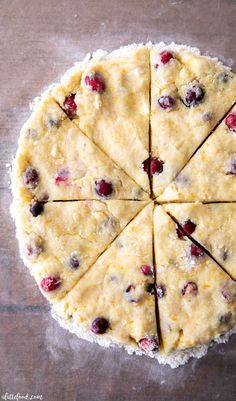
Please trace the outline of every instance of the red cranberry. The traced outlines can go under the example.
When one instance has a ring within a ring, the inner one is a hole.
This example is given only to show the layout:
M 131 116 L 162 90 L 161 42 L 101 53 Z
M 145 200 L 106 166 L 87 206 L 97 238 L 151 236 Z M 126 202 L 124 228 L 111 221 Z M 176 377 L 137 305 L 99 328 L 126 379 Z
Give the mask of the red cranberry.
M 225 122 L 228 128 L 233 131 L 236 132 L 236 113 L 232 113 L 230 114 L 226 117 Z
M 221 293 L 228 304 L 232 303 L 234 299 L 233 295 L 225 288 L 224 287 L 221 291 Z
M 91 331 L 96 334 L 104 334 L 107 330 L 109 328 L 109 324 L 108 320 L 103 317 L 99 317 L 95 319 L 94 319 L 91 326 Z
M 162 96 L 158 99 L 158 103 L 161 108 L 166 110 L 167 109 L 172 109 L 174 107 L 175 103 L 175 99 L 173 97 L 169 96 Z
M 55 290 L 60 286 L 61 282 L 61 281 L 58 277 L 50 276 L 49 276 L 42 279 L 40 284 L 42 289 L 47 292 L 50 292 Z
M 160 54 L 160 59 L 162 64 L 167 64 L 170 60 L 174 58 L 172 53 L 168 51 L 162 51 Z
M 152 276 L 153 274 L 153 270 L 151 266 L 149 265 L 144 265 L 142 266 L 141 267 L 141 272 L 146 276 Z
M 23 181 L 25 186 L 30 189 L 34 189 L 38 186 L 39 182 L 39 175 L 35 168 L 28 166 L 30 167 L 27 167 L 23 174 Z
M 131 284 L 132 285 L 130 285 L 126 288 L 125 292 L 128 293 L 136 288 L 135 287 L 135 286 Z
M 67 115 L 71 118 L 76 115 L 77 107 L 76 103 L 75 102 L 75 94 L 71 94 L 71 95 L 65 98 L 64 105 L 64 109 Z
M 190 84 L 186 92 L 185 97 L 183 100 L 185 105 L 188 107 L 195 106 L 201 102 L 203 100 L 205 93 L 203 89 L 199 83 L 193 83 L 191 84 Z
M 196 225 L 196 224 L 189 219 L 185 222 L 184 223 L 181 227 L 177 227 L 176 231 L 179 238 L 181 239 L 186 236 L 186 233 L 190 235 L 195 231 Z
M 33 202 L 33 203 L 30 207 L 30 211 L 33 216 L 36 217 L 42 213 L 43 213 L 44 209 L 44 204 L 39 202 Z
M 191 256 L 198 258 L 204 256 L 204 250 L 195 244 L 191 244 L 190 251 Z
M 103 79 L 99 74 L 95 73 L 93 74 L 87 75 L 85 78 L 85 83 L 90 89 L 90 90 L 100 93 L 98 94 L 102 94 L 105 91 L 106 87 L 105 83 Z
M 142 164 L 142 167 L 144 171 L 148 174 L 149 174 L 150 160 L 150 158 L 146 159 Z
M 57 174 L 55 181 L 55 184 L 59 186 L 60 184 L 64 183 L 68 180 L 69 176 L 69 172 L 68 168 L 61 168 Z
M 164 162 L 158 158 L 153 157 L 153 158 L 150 159 L 150 175 L 152 176 L 156 174 L 161 174 L 163 171 Z
M 102 197 L 107 197 L 112 194 L 113 190 L 113 186 L 112 183 L 103 179 L 102 179 L 95 181 L 95 190 L 98 195 Z
M 77 253 L 78 252 L 72 252 L 72 253 L 69 260 L 69 264 L 71 268 L 76 269 L 78 268 L 80 264 L 79 259 Z
M 148 336 L 139 340 L 139 343 L 138 343 L 141 350 L 146 353 L 155 352 L 157 352 L 159 349 L 159 341 L 157 336 Z
M 163 298 L 166 292 L 166 287 L 164 285 L 160 284 L 156 284 L 156 292 L 157 296 L 159 299 Z
M 183 288 L 181 291 L 183 296 L 188 295 L 194 295 L 196 296 L 198 292 L 198 287 L 196 283 L 192 282 L 188 282 Z

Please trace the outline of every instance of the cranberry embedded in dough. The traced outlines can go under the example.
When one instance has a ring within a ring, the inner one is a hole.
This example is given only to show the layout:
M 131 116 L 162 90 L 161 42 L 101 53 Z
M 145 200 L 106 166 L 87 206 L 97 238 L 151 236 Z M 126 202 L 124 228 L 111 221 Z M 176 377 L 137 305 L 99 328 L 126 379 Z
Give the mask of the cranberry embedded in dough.
M 195 106 L 199 104 L 203 99 L 205 94 L 204 90 L 200 84 L 195 82 L 190 84 L 189 84 L 184 97 L 183 101 L 186 106 L 189 107 Z
M 155 352 L 157 352 L 159 349 L 159 344 L 158 337 L 156 336 L 148 336 L 139 340 L 139 343 L 138 343 L 141 350 L 146 353 Z
M 226 117 L 225 122 L 228 128 L 233 131 L 235 132 L 236 130 L 236 113 L 232 113 L 230 114 Z
M 69 171 L 67 167 L 63 168 L 62 168 L 59 170 L 55 179 L 55 184 L 58 186 L 63 183 L 66 183 L 69 177 Z
M 30 211 L 33 216 L 36 217 L 41 214 L 43 213 L 44 209 L 44 204 L 39 202 L 33 202 L 31 206 L 30 207 Z
M 102 179 L 95 181 L 95 190 L 98 195 L 102 197 L 107 197 L 112 194 L 113 190 L 113 186 L 112 183 L 103 179 Z
M 198 292 L 198 287 L 196 283 L 192 282 L 188 282 L 183 288 L 181 291 L 181 292 L 183 296 L 188 295 L 194 295 L 196 296 Z
M 71 118 L 75 116 L 77 111 L 77 106 L 75 102 L 75 94 L 71 94 L 70 96 L 66 97 L 63 106 L 65 111 L 67 115 Z
M 53 276 L 49 276 L 42 279 L 40 284 L 42 289 L 46 292 L 50 292 L 55 290 L 60 286 L 61 282 L 61 280 L 57 277 Z
M 30 189 L 34 189 L 38 186 L 39 182 L 39 175 L 37 171 L 33 167 L 29 166 L 28 166 L 24 172 L 23 175 L 23 180 L 25 187 L 29 188 Z
M 106 87 L 105 83 L 102 76 L 100 74 L 96 73 L 91 73 L 91 74 L 86 76 L 85 79 L 85 84 L 90 90 L 98 93 L 101 94 L 105 91 Z
M 191 244 L 190 250 L 190 254 L 192 257 L 199 258 L 203 256 L 204 256 L 204 250 L 195 244 Z
M 161 174 L 163 171 L 164 162 L 158 158 L 153 157 L 153 158 L 150 159 L 150 175 L 152 176 L 156 174 Z
M 107 330 L 109 328 L 109 324 L 108 320 L 103 317 L 99 317 L 95 319 L 94 319 L 91 326 L 91 331 L 96 334 L 104 334 Z
M 143 265 L 142 267 L 141 265 L 141 269 L 140 267 L 142 273 L 146 276 L 152 276 L 153 274 L 153 270 L 151 266 L 149 265 Z
M 165 110 L 169 110 L 173 109 L 173 108 L 175 105 L 175 99 L 173 97 L 169 96 L 165 95 L 167 96 L 162 96 L 158 99 L 158 103 L 161 108 Z
M 185 237 L 186 235 L 186 233 L 190 235 L 195 231 L 196 225 L 196 224 L 189 219 L 189 220 L 186 221 L 181 227 L 177 227 L 176 231 L 179 238 L 181 239 Z
M 172 53 L 168 51 L 162 51 L 160 54 L 160 60 L 162 64 L 167 64 L 170 60 L 174 58 Z

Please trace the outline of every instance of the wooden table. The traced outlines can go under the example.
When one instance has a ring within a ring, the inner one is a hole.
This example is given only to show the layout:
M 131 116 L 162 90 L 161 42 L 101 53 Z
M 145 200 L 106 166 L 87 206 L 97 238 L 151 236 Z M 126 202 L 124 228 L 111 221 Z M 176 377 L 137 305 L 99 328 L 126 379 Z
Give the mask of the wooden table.
M 64 71 L 88 52 L 98 48 L 111 49 L 136 41 L 173 41 L 198 46 L 201 50 L 217 56 L 236 69 L 236 31 L 235 26 L 236 4 L 234 0 L 183 1 L 127 0 L 86 0 L 1 0 L 0 5 L 0 133 L 1 137 L 0 150 L 0 286 L 0 397 L 8 394 L 37 395 L 48 401 L 111 401 L 177 400 L 182 401 L 232 401 L 236 399 L 236 336 L 226 345 L 214 346 L 202 360 L 193 360 L 183 367 L 173 370 L 169 367 L 161 366 L 149 358 L 132 357 L 120 350 L 107 350 L 78 339 L 73 335 L 60 328 L 50 316 L 48 304 L 39 292 L 34 281 L 20 260 L 13 225 L 8 211 L 11 198 L 5 164 L 10 161 L 15 151 L 20 127 L 29 114 L 28 103 L 49 84 L 58 80 Z

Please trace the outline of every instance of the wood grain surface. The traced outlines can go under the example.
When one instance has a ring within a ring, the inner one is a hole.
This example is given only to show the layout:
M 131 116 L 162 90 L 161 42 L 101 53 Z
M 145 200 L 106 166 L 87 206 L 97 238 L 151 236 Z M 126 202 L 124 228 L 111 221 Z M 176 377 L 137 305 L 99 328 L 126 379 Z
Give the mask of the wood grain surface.
M 185 1 L 125 0 L 86 0 L 0 0 L 0 183 L 0 377 L 0 398 L 18 394 L 48 401 L 122 401 L 170 400 L 175 401 L 232 401 L 236 399 L 236 336 L 226 345 L 214 346 L 203 359 L 190 361 L 186 366 L 173 370 L 167 366 L 160 366 L 149 358 L 132 357 L 120 350 L 107 350 L 78 339 L 64 330 L 50 317 L 49 306 L 39 292 L 34 281 L 20 260 L 13 225 L 8 211 L 11 198 L 6 167 L 16 149 L 20 127 L 29 114 L 28 103 L 51 83 L 57 81 L 64 71 L 88 52 L 100 48 L 110 50 L 125 44 L 150 40 L 183 43 L 199 47 L 204 52 L 218 57 L 236 69 L 236 0 Z

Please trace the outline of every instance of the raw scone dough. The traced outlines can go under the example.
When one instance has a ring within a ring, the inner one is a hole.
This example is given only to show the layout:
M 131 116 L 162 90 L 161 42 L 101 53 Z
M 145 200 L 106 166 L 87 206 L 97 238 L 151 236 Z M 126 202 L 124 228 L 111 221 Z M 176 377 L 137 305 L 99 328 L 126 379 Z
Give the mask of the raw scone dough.
M 149 50 L 146 46 L 128 46 L 107 55 L 103 52 L 97 53 L 85 66 L 80 64 L 63 78 L 62 83 L 52 90 L 52 95 L 68 113 L 68 96 L 75 95 L 74 101 L 77 107 L 73 117 L 75 122 L 80 128 L 87 135 L 114 161 L 147 192 L 150 192 L 148 176 L 143 169 L 143 162 L 148 158 L 149 150 L 149 91 L 150 83 Z
M 155 312 L 155 301 L 153 293 L 153 257 L 152 230 L 153 204 L 151 203 L 143 209 L 123 231 L 108 249 L 82 278 L 69 294 L 59 303 L 55 305 L 54 309 L 59 316 L 65 319 L 72 319 L 79 330 L 91 333 L 92 323 L 96 318 L 105 318 L 109 325 L 105 333 L 98 333 L 93 335 L 99 337 L 98 341 L 111 342 L 125 345 L 126 347 L 137 348 L 146 353 L 152 354 L 158 350 L 158 341 Z
M 197 201 L 207 202 L 222 201 L 236 201 L 236 133 L 226 125 L 226 117 L 218 127 L 205 142 L 173 182 L 168 186 L 164 192 L 157 200 L 161 202 L 179 201 L 184 202 L 188 201 L 192 202 Z M 234 115 L 236 112 L 235 106 L 228 115 Z
M 35 218 L 30 211 L 30 203 L 14 201 L 11 208 L 12 214 L 16 221 L 17 231 L 17 236 L 19 240 L 21 255 L 25 263 L 30 269 L 44 295 L 53 302 L 63 297 L 96 260 L 114 239 L 135 216 L 147 203 L 138 201 L 122 201 L 118 200 L 102 201 L 95 201 L 62 202 L 45 203 L 43 212 Z M 44 291 L 41 285 L 43 279 L 47 279 L 49 277 L 56 278 L 59 285 L 55 290 Z
M 168 184 L 173 180 L 188 161 L 190 157 L 236 100 L 236 77 L 229 69 L 213 59 L 206 57 L 180 46 L 172 45 L 166 46 L 158 45 L 151 48 L 151 115 L 152 157 L 157 158 L 161 164 L 153 176 L 153 191 L 156 197 L 160 195 Z
M 76 126 L 66 115 L 51 97 L 46 97 L 41 100 L 24 126 L 21 133 L 13 173 L 13 188 L 14 196 L 23 198 L 28 201 L 34 197 L 40 200 L 63 200 L 98 199 L 103 197 L 96 192 L 96 184 L 104 180 L 110 185 L 111 193 L 104 198 L 115 199 L 147 199 L 148 195 L 120 168 L 114 163 L 87 137 Z
M 193 230 L 187 233 L 189 234 L 209 251 L 220 265 L 236 280 L 236 243 L 235 239 L 236 231 L 236 203 L 222 203 L 206 204 L 189 203 L 185 204 L 171 204 L 163 206 L 165 211 L 169 212 L 179 223 L 182 227 L 186 226 L 187 232 L 188 230 L 188 222 L 194 223 Z
M 156 280 L 162 347 L 164 354 L 177 349 L 183 349 L 205 343 L 223 334 L 236 324 L 236 284 L 210 257 L 203 253 L 188 239 L 179 239 L 176 230 L 176 224 L 164 210 L 162 206 L 157 206 L 154 213 L 154 236 L 156 267 Z

